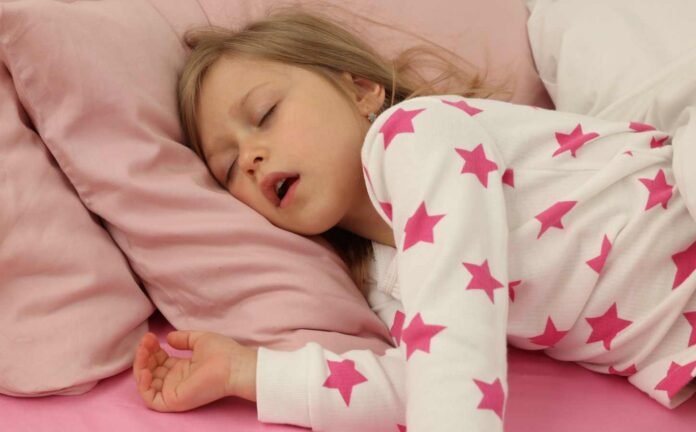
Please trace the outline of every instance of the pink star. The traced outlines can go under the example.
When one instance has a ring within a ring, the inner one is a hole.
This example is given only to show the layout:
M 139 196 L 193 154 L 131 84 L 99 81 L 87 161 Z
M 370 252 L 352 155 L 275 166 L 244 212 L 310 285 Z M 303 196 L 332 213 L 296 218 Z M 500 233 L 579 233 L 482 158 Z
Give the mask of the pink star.
M 656 130 L 655 127 L 651 126 L 652 125 L 636 122 L 630 122 L 630 129 L 635 130 L 633 131 L 640 132 Z
M 569 331 L 558 331 L 555 326 L 550 316 L 548 316 L 545 329 L 543 333 L 537 336 L 529 338 L 532 343 L 550 348 L 560 341 Z
M 612 366 L 609 367 L 608 372 L 612 374 L 622 376 L 630 376 L 636 373 L 637 369 L 635 364 L 631 364 L 630 366 L 623 370 L 618 370 L 616 369 Z
M 477 385 L 483 396 L 477 408 L 480 409 L 486 409 L 491 410 L 496 413 L 501 420 L 503 419 L 503 409 L 505 397 L 503 388 L 500 379 L 497 379 L 490 384 L 479 380 L 474 379 L 473 381 Z
M 426 109 L 421 109 L 409 111 L 400 108 L 392 114 L 381 127 L 380 132 L 384 134 L 384 148 L 386 150 L 397 135 L 403 133 L 414 133 L 413 122 L 413 118 Z
M 492 277 L 489 268 L 487 260 L 486 260 L 480 265 L 469 263 L 462 263 L 472 276 L 471 280 L 466 288 L 467 290 L 472 289 L 480 289 L 485 291 L 493 304 L 494 302 L 494 289 L 505 287 L 499 281 Z
M 663 208 L 667 209 L 667 205 L 672 196 L 672 186 L 667 183 L 664 171 L 661 168 L 654 179 L 640 178 L 639 180 L 649 190 L 649 195 L 645 210 L 647 210 L 658 204 L 661 204 Z
M 426 353 L 430 353 L 430 343 L 432 338 L 447 327 L 443 326 L 435 325 L 429 325 L 425 324 L 419 312 L 412 320 L 409 326 L 403 331 L 402 340 L 407 345 L 407 361 L 417 349 Z
M 605 264 L 607 258 L 612 246 L 607 236 L 605 235 L 602 243 L 600 255 L 586 262 L 591 268 L 599 274 Z
M 400 346 L 402 335 L 403 326 L 405 321 L 405 315 L 402 311 L 398 310 L 395 313 L 394 319 L 391 327 L 390 332 L 394 339 L 397 347 Z
M 509 186 L 514 188 L 514 173 L 513 169 L 507 168 L 503 174 L 502 179 L 503 184 L 505 184 Z
M 564 228 L 561 220 L 577 203 L 577 201 L 562 201 L 556 203 L 544 211 L 534 217 L 541 222 L 541 228 L 537 238 L 540 238 L 543 233 L 551 227 L 562 229 Z
M 482 110 L 469 105 L 466 101 L 448 102 L 450 101 L 442 100 L 442 102 L 448 105 L 453 106 L 460 109 L 465 112 L 471 116 L 473 116 L 481 112 L 482 112 Z
M 677 271 L 674 280 L 672 289 L 676 288 L 684 282 L 693 272 L 696 268 L 696 240 L 686 249 L 672 256 L 673 261 L 677 267 Z
M 652 137 L 650 145 L 651 148 L 656 148 L 663 147 L 665 143 L 669 138 L 669 136 L 667 136 L 660 138 Z
M 586 319 L 592 328 L 592 332 L 587 341 L 585 342 L 588 344 L 598 341 L 602 341 L 606 350 L 611 350 L 610 344 L 616 336 L 620 332 L 630 325 L 632 321 L 622 319 L 618 317 L 616 303 L 614 303 L 603 315 Z
M 428 215 L 425 205 L 423 201 L 418 208 L 408 220 L 404 229 L 405 233 L 406 233 L 404 242 L 403 251 L 405 251 L 419 242 L 434 243 L 434 237 L 433 232 L 435 225 L 446 215 Z
M 665 377 L 656 385 L 655 390 L 663 390 L 667 391 L 667 395 L 671 399 L 685 386 L 693 379 L 692 373 L 695 367 L 696 369 L 696 360 L 684 365 L 673 362 L 671 362 L 669 369 Z
M 390 221 L 392 221 L 393 214 L 392 211 L 392 207 L 391 203 L 379 201 L 380 206 L 383 211 Z
M 695 344 L 696 344 L 696 311 L 691 311 L 693 312 L 687 312 L 683 314 L 684 316 L 687 320 L 692 328 L 688 344 L 689 347 Z
M 576 157 L 576 151 L 590 141 L 600 135 L 594 132 L 586 134 L 583 133 L 581 125 L 579 123 L 570 134 L 566 134 L 558 132 L 555 135 L 560 148 L 555 151 L 552 157 L 554 157 L 566 151 L 570 151 L 573 158 Z
M 329 388 L 333 388 L 338 389 L 346 404 L 346 406 L 350 406 L 350 401 L 353 387 L 359 384 L 367 381 L 367 379 L 356 370 L 354 362 L 351 360 L 344 360 L 339 362 L 327 360 L 331 374 L 326 380 L 323 386 Z
M 492 160 L 487 159 L 482 144 L 480 144 L 472 151 L 456 148 L 455 150 L 465 161 L 464 165 L 462 168 L 461 173 L 471 173 L 475 175 L 483 186 L 487 188 L 488 180 L 488 173 L 497 170 L 498 166 Z
M 509 282 L 508 286 L 509 292 L 509 296 L 511 301 L 514 302 L 515 298 L 515 293 L 514 289 L 523 282 L 520 280 L 516 280 L 518 281 L 513 281 Z

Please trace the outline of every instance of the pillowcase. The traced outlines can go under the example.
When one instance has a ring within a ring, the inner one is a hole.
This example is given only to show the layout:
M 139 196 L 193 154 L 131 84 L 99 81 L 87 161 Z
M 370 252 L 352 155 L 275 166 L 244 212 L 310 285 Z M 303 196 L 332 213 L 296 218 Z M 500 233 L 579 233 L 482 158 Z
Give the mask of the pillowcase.
M 684 106 L 696 105 L 696 86 L 687 89 L 686 84 L 693 82 L 696 48 L 696 28 L 693 24 L 696 13 L 696 3 L 691 0 L 666 0 L 658 2 L 623 0 L 606 1 L 602 0 L 526 0 L 531 13 L 528 24 L 529 38 L 539 73 L 558 110 L 580 113 L 615 120 L 648 122 L 659 129 L 670 132 L 676 128 L 679 115 Z
M 403 0 L 327 0 L 323 1 L 303 0 L 284 1 L 272 0 L 199 0 L 211 23 L 220 26 L 237 27 L 262 16 L 268 10 L 276 6 L 300 4 L 322 12 L 353 28 L 377 49 L 388 55 L 419 43 L 418 37 L 423 37 L 441 45 L 457 54 L 485 73 L 492 84 L 504 84 L 512 93 L 510 101 L 547 108 L 554 108 L 536 70 L 529 45 L 526 25 L 528 13 L 522 0 L 452 0 L 408 1 L 405 8 Z M 353 12 L 383 24 L 393 26 L 396 30 L 367 23 L 355 17 Z
M 130 367 L 133 352 L 140 338 L 147 330 L 147 319 L 153 310 L 152 305 L 136 283 L 125 259 L 102 226 L 90 215 L 40 139 L 30 127 L 29 120 L 19 103 L 8 70 L 0 63 L 0 204 L 0 330 L 0 393 L 15 396 L 37 396 L 51 394 L 80 394 L 92 388 L 98 380 L 114 375 Z
M 13 73 L 16 89 L 38 132 L 86 206 L 103 219 L 110 234 L 127 257 L 156 306 L 175 328 L 215 331 L 232 337 L 244 344 L 261 344 L 278 348 L 300 346 L 311 339 L 339 352 L 355 348 L 386 349 L 390 339 L 387 327 L 374 315 L 353 283 L 340 259 L 327 245 L 276 228 L 219 187 L 202 162 L 182 142 L 176 99 L 177 75 L 188 53 L 179 38 L 185 28 L 208 23 L 197 2 L 130 0 L 79 1 L 67 2 L 29 0 L 0 4 L 0 53 Z

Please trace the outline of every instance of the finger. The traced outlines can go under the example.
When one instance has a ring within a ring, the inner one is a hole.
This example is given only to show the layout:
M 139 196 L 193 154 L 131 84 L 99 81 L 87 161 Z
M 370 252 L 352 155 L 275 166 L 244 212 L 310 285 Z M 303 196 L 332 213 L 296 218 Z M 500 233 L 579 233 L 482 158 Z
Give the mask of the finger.
M 151 332 L 146 332 L 141 339 L 140 344 L 144 346 L 153 351 L 159 346 L 158 338 L 155 334 Z
M 142 336 L 136 349 L 136 353 L 133 362 L 133 366 L 134 374 L 137 369 L 143 369 L 146 365 L 147 359 L 149 355 L 149 351 L 147 347 L 149 343 L 148 339 L 155 334 L 149 333 L 149 332 Z
M 199 338 L 205 334 L 204 332 L 192 331 L 172 331 L 167 336 L 167 341 L 173 348 L 181 350 L 193 350 L 194 347 Z
M 147 369 L 139 370 L 138 376 L 137 385 L 139 393 L 144 397 L 151 388 L 152 380 L 152 376 L 151 372 Z

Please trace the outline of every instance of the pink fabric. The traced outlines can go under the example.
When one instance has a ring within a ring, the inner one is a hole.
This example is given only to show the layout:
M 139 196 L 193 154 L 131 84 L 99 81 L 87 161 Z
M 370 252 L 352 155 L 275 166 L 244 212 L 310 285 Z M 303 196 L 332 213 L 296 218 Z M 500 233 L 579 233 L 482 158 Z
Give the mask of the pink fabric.
M 600 431 L 623 432 L 648 431 L 691 432 L 696 422 L 696 398 L 671 411 L 658 405 L 647 396 L 635 390 L 624 378 L 597 374 L 570 363 L 557 362 L 538 352 L 529 352 L 511 349 L 509 357 L 509 398 L 506 410 L 506 432 L 556 431 L 573 432 Z M 162 414 L 150 411 L 140 402 L 130 370 L 104 381 L 88 394 L 72 397 L 50 397 L 28 400 L 0 396 L 0 430 L 36 432 L 62 430 L 74 432 L 115 431 L 145 432 L 152 431 L 183 432 L 202 430 L 209 432 L 243 431 L 286 432 L 307 430 L 289 426 L 264 424 L 257 421 L 255 405 L 239 399 L 226 399 L 187 413 Z M 151 320 L 151 327 L 161 340 L 172 327 L 156 315 Z
M 287 348 L 313 339 L 339 351 L 355 347 L 385 349 L 389 332 L 372 312 L 350 279 L 340 259 L 325 246 L 276 228 L 221 189 L 194 153 L 182 145 L 176 102 L 176 77 L 187 55 L 178 35 L 183 28 L 208 23 L 197 2 L 129 0 L 126 8 L 122 0 L 60 2 L 28 1 L 0 3 L 0 53 L 13 72 L 16 89 L 43 140 L 87 207 L 102 218 L 113 238 L 126 255 L 155 304 L 176 328 L 213 330 L 233 337 L 243 343 Z
M 134 280 L 126 261 L 107 233 L 84 207 L 71 186 L 30 125 L 30 120 L 19 104 L 8 70 L 0 63 L 0 348 L 0 393 L 21 396 L 34 396 L 53 393 L 74 394 L 88 391 L 100 379 L 114 375 L 128 367 L 139 338 L 147 329 L 146 320 L 154 308 Z
M 313 339 L 338 352 L 354 348 L 386 349 L 389 336 L 381 322 L 372 314 L 350 280 L 341 261 L 324 244 L 281 231 L 224 193 L 192 152 L 182 146 L 175 101 L 175 82 L 186 53 L 178 37 L 186 28 L 244 15 L 269 3 L 204 1 L 207 17 L 197 2 L 174 2 L 158 0 L 101 1 L 65 1 L 27 0 L 0 3 L 0 56 L 12 73 L 19 97 L 48 148 L 71 184 L 54 182 L 68 191 L 73 186 L 86 207 L 104 220 L 109 233 L 123 251 L 157 307 L 179 328 L 208 329 L 229 335 L 244 343 L 291 349 Z M 88 390 L 99 377 L 107 376 L 122 368 L 151 306 L 137 288 L 122 256 L 109 243 L 109 238 L 96 223 L 69 238 L 70 254 L 65 253 L 65 234 L 42 235 L 62 247 L 48 256 L 67 259 L 77 253 L 85 255 L 73 271 L 74 277 L 105 294 L 118 291 L 131 297 L 103 312 L 100 297 L 76 297 L 56 288 L 55 304 L 79 304 L 80 313 L 64 306 L 65 319 L 80 331 L 81 351 L 89 361 L 73 362 L 75 370 L 59 368 L 32 379 L 4 366 L 5 392 L 38 395 L 47 392 Z M 420 32 L 450 47 L 466 40 L 459 53 L 482 64 L 487 45 L 472 53 L 480 40 L 490 40 L 498 64 L 523 64 L 516 100 L 544 105 L 543 91 L 534 72 L 523 33 L 525 12 L 517 0 L 497 0 L 481 10 L 477 2 L 459 2 L 454 13 L 441 7 L 431 13 L 424 3 L 408 11 L 386 2 L 378 19 Z M 57 347 L 48 342 L 37 343 L 36 335 L 61 327 L 37 311 L 35 321 L 43 324 L 26 339 L 35 362 L 40 362 L 40 351 L 55 355 Z M 40 216 L 57 223 L 62 216 L 78 224 L 81 219 L 54 206 Z M 373 40 L 388 50 L 403 40 L 398 33 L 388 37 L 376 34 Z M 26 324 L 28 313 L 3 315 L 10 325 Z M 25 288 L 26 301 L 46 304 L 46 296 Z M 86 316 L 110 317 L 95 333 Z M 25 260 L 17 268 L 42 273 L 39 263 Z M 354 2 L 357 12 L 369 13 L 369 1 Z M 24 219 L 30 229 L 53 225 Z M 443 32 L 442 19 L 450 20 L 454 33 Z M 495 10 L 505 6 L 510 12 L 502 21 Z M 85 364 L 108 364 L 103 368 L 92 368 L 84 374 Z M 109 339 L 112 329 L 120 329 L 120 339 Z M 6 358 L 15 369 L 19 353 Z M 78 390 L 68 388 L 79 381 L 86 384 Z M 93 247 L 88 238 L 94 236 L 101 249 Z M 97 351 L 110 360 L 90 358 Z M 12 274 L 12 283 L 26 283 Z M 6 333 L 18 339 L 19 329 Z M 1 308 L 17 306 L 5 300 Z M 63 285 L 52 278 L 51 287 Z M 460 17 L 470 17 L 463 26 Z M 473 33 L 486 36 L 470 38 Z

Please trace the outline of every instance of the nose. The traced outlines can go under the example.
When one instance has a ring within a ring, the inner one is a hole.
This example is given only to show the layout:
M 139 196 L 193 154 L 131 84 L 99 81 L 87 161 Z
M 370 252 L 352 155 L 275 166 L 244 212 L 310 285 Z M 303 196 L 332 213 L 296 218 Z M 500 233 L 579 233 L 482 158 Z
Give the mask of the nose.
M 248 144 L 240 144 L 240 151 L 238 159 L 239 168 L 249 175 L 253 176 L 262 162 L 266 161 L 268 158 L 268 152 L 266 148 L 260 145 Z

